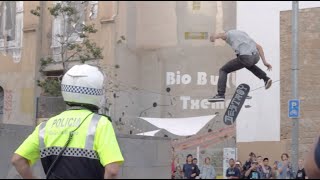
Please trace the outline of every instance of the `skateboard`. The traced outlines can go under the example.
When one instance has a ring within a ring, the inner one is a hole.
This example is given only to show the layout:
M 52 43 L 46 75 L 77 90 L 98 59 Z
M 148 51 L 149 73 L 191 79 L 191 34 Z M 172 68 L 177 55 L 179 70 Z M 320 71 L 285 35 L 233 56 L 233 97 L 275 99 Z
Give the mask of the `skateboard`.
M 227 125 L 231 125 L 235 122 L 238 115 L 246 99 L 250 99 L 253 97 L 249 96 L 248 95 L 248 94 L 250 90 L 250 86 L 246 84 L 240 84 L 237 88 L 234 95 L 233 96 L 227 109 L 223 118 L 224 123 Z

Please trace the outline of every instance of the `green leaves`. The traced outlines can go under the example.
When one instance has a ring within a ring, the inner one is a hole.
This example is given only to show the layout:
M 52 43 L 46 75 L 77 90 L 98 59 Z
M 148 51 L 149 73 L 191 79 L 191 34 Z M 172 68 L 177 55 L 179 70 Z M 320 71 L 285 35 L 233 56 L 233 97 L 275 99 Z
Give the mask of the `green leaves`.
M 48 9 L 51 15 L 55 17 L 56 19 L 59 14 L 60 14 L 62 7 L 61 3 L 58 3 L 56 4 L 52 7 L 49 7 Z
M 102 48 L 98 47 L 96 43 L 94 42 L 92 42 L 88 39 L 84 40 L 83 42 L 85 49 L 85 50 L 87 57 L 86 55 L 87 60 L 91 60 L 96 59 L 94 60 L 103 59 L 102 52 Z
M 40 72 L 43 73 L 43 71 L 47 65 L 53 62 L 53 59 L 50 57 L 46 58 L 41 58 L 40 61 Z
M 30 13 L 36 16 L 40 17 L 40 8 L 38 5 L 35 10 L 31 10 Z
M 64 6 L 60 9 L 59 10 L 61 11 L 59 12 L 68 16 L 72 16 L 78 13 L 75 7 L 69 6 Z
M 56 3 L 53 7 L 49 7 L 48 9 L 51 15 L 55 17 L 55 18 L 60 15 L 72 16 L 78 13 L 76 8 L 73 6 L 71 5 L 73 4 L 67 3 L 62 4 L 60 3 Z
M 44 94 L 52 96 L 61 96 L 61 84 L 58 78 L 45 78 L 47 79 L 40 81 L 41 80 L 37 80 L 37 82 L 38 86 L 42 88 L 44 92 Z
M 92 25 L 85 25 L 83 29 L 84 32 L 87 33 L 96 33 L 97 31 L 97 29 L 95 29 L 94 24 L 90 24 Z

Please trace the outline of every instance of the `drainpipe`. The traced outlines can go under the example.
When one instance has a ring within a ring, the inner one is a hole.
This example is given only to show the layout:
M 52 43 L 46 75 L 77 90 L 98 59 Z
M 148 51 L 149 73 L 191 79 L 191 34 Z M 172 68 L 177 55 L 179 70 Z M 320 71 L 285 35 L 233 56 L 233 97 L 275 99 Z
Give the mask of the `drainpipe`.
M 119 14 L 119 1 L 116 1 L 116 11 L 113 15 L 111 19 L 112 22 L 114 22 L 113 31 L 114 29 L 114 45 L 113 43 L 114 51 L 113 49 L 114 53 L 114 57 L 113 55 L 114 59 L 114 64 L 116 64 L 117 60 L 117 45 L 116 40 L 117 42 L 117 37 L 118 33 L 117 32 L 117 28 L 116 21 L 115 21 Z M 116 117 L 116 97 L 114 98 L 113 107 L 113 112 L 114 120 Z M 117 71 L 117 69 L 114 70 Z
M 116 3 L 116 7 L 114 6 L 115 11 L 111 18 L 109 19 L 102 19 L 100 20 L 101 24 L 112 23 L 110 22 L 114 23 L 113 25 L 113 29 L 114 43 L 112 44 L 114 48 L 114 62 L 116 62 L 116 45 L 117 33 L 116 18 L 118 17 L 119 13 L 119 1 L 112 1 Z M 112 107 L 108 107 L 108 112 L 106 112 L 103 110 L 104 112 L 101 112 L 110 116 L 114 119 L 115 119 L 116 111 L 115 105 L 116 103 L 116 98 L 114 98 L 113 105 L 113 109 Z M 111 116 L 111 111 L 113 111 L 113 116 Z M 108 101 L 105 93 L 105 99 Z
M 47 3 L 45 2 L 47 1 L 39 1 L 40 10 L 40 14 L 38 27 L 35 33 L 37 34 L 37 43 L 36 48 L 37 46 L 36 57 L 36 61 L 37 61 L 41 58 L 43 54 L 42 53 L 43 47 L 42 49 L 43 37 L 43 33 L 44 35 L 43 29 L 45 9 Z M 34 120 L 35 118 L 34 126 L 37 126 L 38 111 L 39 103 L 39 98 L 38 94 L 39 88 L 37 84 L 37 81 L 35 81 L 34 86 L 34 102 L 35 108 L 34 113 Z M 35 67 L 35 75 L 34 73 L 35 78 L 39 78 L 40 76 L 39 67 L 39 63 L 36 63 Z

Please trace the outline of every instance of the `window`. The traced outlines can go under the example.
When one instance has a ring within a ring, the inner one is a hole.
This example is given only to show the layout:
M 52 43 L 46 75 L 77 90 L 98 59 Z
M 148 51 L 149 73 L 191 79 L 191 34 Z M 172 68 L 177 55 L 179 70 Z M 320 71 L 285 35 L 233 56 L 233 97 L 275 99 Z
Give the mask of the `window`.
M 81 41 L 81 39 L 78 34 L 82 32 L 83 25 L 85 22 L 85 14 L 86 2 L 84 1 L 65 1 L 68 5 L 75 8 L 77 12 L 72 17 L 68 17 L 66 18 L 67 22 L 65 23 L 64 24 L 65 32 L 64 32 L 67 36 L 68 38 L 70 35 L 69 42 L 71 42 Z M 71 22 L 71 23 L 69 22 L 70 20 Z
M 13 56 L 14 62 L 19 62 L 21 57 L 21 52 L 22 38 L 23 32 L 22 34 L 23 20 L 23 1 L 0 1 L 0 52 L 2 53 L 6 53 L 8 52 Z
M 90 1 L 90 7 L 89 16 L 87 16 L 91 19 L 90 20 L 96 19 L 97 18 L 98 10 L 98 1 Z
M 53 59 L 56 61 L 61 61 L 61 43 L 58 42 L 69 40 L 67 41 L 70 42 L 81 42 L 82 40 L 79 35 L 82 31 L 83 25 L 85 23 L 86 17 L 85 18 L 87 5 L 88 3 L 85 1 L 59 1 L 54 3 L 61 3 L 62 5 L 74 7 L 76 9 L 77 13 L 76 13 L 72 16 L 64 18 L 61 16 L 56 17 L 53 22 L 52 39 Z M 63 38 L 65 39 L 60 39 Z
M 10 42 L 11 41 L 15 39 L 15 28 L 16 10 L 16 5 L 15 1 L 1 1 L 1 5 L 0 30 L 0 39 L 4 39 Z

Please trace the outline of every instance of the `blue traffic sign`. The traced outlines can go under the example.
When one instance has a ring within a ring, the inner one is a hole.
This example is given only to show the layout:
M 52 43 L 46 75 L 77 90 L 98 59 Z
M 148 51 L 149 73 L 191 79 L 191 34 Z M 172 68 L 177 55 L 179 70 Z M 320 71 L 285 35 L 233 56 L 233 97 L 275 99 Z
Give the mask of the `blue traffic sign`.
M 291 118 L 299 118 L 300 116 L 300 100 L 296 99 L 291 99 L 293 100 L 289 100 L 288 105 L 288 117 Z

